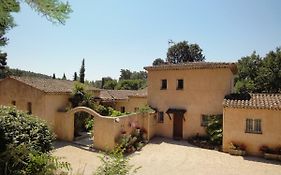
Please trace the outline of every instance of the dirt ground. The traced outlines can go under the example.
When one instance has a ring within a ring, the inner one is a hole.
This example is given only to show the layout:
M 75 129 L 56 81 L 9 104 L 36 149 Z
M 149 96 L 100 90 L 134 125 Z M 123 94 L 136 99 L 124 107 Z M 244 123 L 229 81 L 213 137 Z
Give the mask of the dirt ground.
M 216 151 L 203 149 L 188 144 L 187 141 L 176 141 L 168 139 L 159 138 L 155 138 L 139 152 L 134 153 L 130 157 L 130 163 L 136 167 L 141 167 L 136 174 L 143 175 L 186 175 L 184 174 L 203 175 L 243 175 L 247 174 L 252 175 L 281 175 L 281 162 L 265 160 L 261 158 L 246 156 L 247 157 L 234 156 Z M 100 164 L 98 156 L 102 154 L 96 152 L 92 152 L 87 150 L 81 146 L 70 144 L 66 142 L 58 142 L 56 145 L 56 149 L 53 155 L 64 157 L 72 166 L 74 174 L 79 171 L 84 173 L 86 175 L 92 174 Z

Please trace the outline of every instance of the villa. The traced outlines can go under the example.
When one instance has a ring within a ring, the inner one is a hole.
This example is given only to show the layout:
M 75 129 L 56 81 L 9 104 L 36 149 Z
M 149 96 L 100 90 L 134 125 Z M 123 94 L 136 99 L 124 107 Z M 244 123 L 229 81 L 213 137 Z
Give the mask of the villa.
M 222 103 L 225 95 L 233 92 L 234 74 L 236 73 L 237 69 L 236 65 L 231 63 L 218 63 L 196 62 L 198 63 L 175 64 L 156 66 L 144 67 L 148 72 L 148 104 L 157 111 L 158 120 L 156 126 L 156 131 L 155 135 L 172 138 L 185 139 L 196 134 L 205 135 L 205 115 L 215 115 L 224 113 Z
M 155 66 L 149 66 L 144 68 L 148 73 L 148 87 L 142 90 L 137 91 L 121 90 L 103 90 L 88 86 L 86 88 L 87 91 L 92 93 L 95 101 L 103 105 L 110 106 L 122 112 L 128 112 L 132 113 L 118 118 L 102 116 L 90 109 L 83 107 L 74 108 L 67 112 L 60 109 L 65 109 L 69 102 L 68 100 L 72 92 L 74 84 L 73 81 L 19 77 L 9 77 L 0 81 L 0 105 L 13 105 L 22 110 L 40 117 L 48 122 L 54 129 L 59 138 L 64 140 L 73 141 L 74 125 L 74 114 L 77 112 L 87 112 L 95 117 L 94 138 L 94 147 L 104 150 L 107 149 L 113 149 L 116 144 L 116 139 L 122 133 L 129 133 L 136 127 L 140 127 L 145 129 L 147 133 L 147 139 L 157 136 L 179 139 L 186 139 L 192 136 L 199 135 L 206 135 L 205 131 L 208 120 L 207 115 L 223 115 L 223 151 L 228 152 L 230 143 L 245 144 L 247 153 L 254 155 L 261 155 L 259 148 L 264 145 L 271 147 L 281 147 L 281 94 L 250 94 L 250 98 L 245 100 L 229 99 L 225 99 L 226 95 L 233 93 L 234 89 L 234 77 L 237 72 L 237 66 L 233 63 L 226 63 L 192 62 L 194 63 L 174 64 L 167 64 Z M 148 105 L 156 111 L 145 115 L 137 112 L 139 108 Z

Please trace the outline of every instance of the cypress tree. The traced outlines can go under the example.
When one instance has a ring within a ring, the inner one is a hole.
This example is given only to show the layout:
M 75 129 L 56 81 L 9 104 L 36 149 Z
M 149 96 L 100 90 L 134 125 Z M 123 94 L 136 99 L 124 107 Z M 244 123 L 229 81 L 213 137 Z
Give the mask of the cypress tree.
M 80 76 L 79 74 L 80 79 L 80 83 L 84 83 L 85 75 L 85 58 L 84 60 L 83 58 L 82 63 L 80 70 Z
M 62 79 L 62 80 L 66 80 L 66 76 L 64 72 Z
M 77 72 L 74 73 L 73 81 L 77 81 Z

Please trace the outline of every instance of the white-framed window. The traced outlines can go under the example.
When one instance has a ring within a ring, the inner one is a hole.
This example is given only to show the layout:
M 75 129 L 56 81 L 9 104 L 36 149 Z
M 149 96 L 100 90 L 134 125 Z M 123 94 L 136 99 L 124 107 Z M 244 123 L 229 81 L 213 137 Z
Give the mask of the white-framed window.
M 246 121 L 246 133 L 256 133 L 261 134 L 262 132 L 261 123 L 261 119 L 253 119 L 247 118 Z
M 164 123 L 164 112 L 158 112 L 158 123 Z

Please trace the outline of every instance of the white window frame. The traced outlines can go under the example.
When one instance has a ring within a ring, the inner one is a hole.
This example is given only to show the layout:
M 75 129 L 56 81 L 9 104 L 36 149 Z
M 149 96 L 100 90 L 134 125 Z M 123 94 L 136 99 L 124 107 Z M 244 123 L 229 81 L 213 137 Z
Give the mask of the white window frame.
M 246 125 L 245 132 L 248 133 L 262 134 L 262 121 L 261 119 L 253 118 L 247 118 L 246 121 Z

